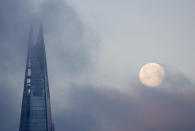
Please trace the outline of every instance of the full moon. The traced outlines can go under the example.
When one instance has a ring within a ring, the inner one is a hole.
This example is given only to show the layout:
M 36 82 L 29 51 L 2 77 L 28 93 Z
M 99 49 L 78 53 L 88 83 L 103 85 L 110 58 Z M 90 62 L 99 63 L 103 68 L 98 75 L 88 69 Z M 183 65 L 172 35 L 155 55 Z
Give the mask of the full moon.
M 143 85 L 150 87 L 156 87 L 160 85 L 164 78 L 165 74 L 164 70 L 161 65 L 160 65 L 156 63 L 149 63 L 147 64 L 146 64 L 143 66 L 142 67 L 139 74 L 140 80 L 141 81 Z

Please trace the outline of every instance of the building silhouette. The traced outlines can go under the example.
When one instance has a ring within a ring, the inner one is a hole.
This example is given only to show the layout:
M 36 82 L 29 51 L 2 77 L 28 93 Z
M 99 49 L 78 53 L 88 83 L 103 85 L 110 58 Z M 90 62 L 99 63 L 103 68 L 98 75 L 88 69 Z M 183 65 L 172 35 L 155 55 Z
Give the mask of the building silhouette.
M 28 52 L 26 64 L 25 76 L 24 87 L 22 105 L 19 131 L 54 131 L 54 126 L 52 122 L 51 110 L 50 99 L 49 84 L 48 80 L 47 65 L 45 47 L 42 27 L 40 27 L 38 38 L 35 44 L 33 41 L 32 30 L 31 30 L 29 38 Z

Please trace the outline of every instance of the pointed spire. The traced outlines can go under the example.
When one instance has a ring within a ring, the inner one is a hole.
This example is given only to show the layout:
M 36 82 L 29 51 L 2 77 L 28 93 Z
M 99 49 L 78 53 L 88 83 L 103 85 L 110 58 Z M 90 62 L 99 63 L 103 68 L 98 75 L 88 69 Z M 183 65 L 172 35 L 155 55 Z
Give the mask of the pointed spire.
M 52 119 L 51 110 L 50 99 L 49 90 L 49 86 L 47 70 L 47 66 L 45 50 L 44 46 L 43 29 L 41 24 L 39 35 L 37 41 L 37 42 L 34 46 L 32 34 L 33 35 L 32 27 L 29 34 L 29 43 L 28 56 L 26 69 L 24 87 L 22 105 L 20 121 L 20 126 L 19 131 L 53 131 Z
M 43 44 L 44 46 L 44 40 L 43 31 L 43 27 L 42 22 L 40 25 L 38 37 L 37 42 L 37 44 Z
M 30 59 L 32 50 L 33 42 L 34 42 L 33 39 L 33 29 L 32 25 L 31 25 L 29 33 L 29 37 L 28 40 L 29 38 L 28 43 L 28 48 L 27 57 L 26 70 L 27 70 L 30 65 Z
M 28 47 L 28 52 L 29 52 L 31 47 L 33 44 L 33 29 L 32 24 L 30 28 L 29 34 Z

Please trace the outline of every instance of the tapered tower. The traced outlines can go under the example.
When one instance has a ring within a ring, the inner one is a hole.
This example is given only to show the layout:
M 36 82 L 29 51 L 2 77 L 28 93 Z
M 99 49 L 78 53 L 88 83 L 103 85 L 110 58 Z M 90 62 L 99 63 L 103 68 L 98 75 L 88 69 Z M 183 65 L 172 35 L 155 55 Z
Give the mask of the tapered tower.
M 47 66 L 45 47 L 42 27 L 41 26 L 39 33 L 38 38 L 35 44 L 34 43 L 32 35 L 32 30 L 31 30 L 29 38 L 28 52 L 26 66 L 25 74 L 24 87 L 22 105 L 20 123 L 19 131 L 54 131 L 54 126 L 52 123 L 51 109 L 50 100 L 50 96 L 48 79 Z

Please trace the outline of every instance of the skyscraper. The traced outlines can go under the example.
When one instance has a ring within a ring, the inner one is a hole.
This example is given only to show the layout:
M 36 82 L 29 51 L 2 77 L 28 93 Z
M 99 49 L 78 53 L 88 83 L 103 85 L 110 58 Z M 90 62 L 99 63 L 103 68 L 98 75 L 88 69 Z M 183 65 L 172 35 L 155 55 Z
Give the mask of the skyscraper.
M 31 30 L 29 38 L 28 54 L 27 58 L 25 74 L 24 88 L 23 95 L 21 114 L 19 131 L 54 131 L 54 126 L 52 123 L 51 109 L 50 100 L 50 96 L 48 79 L 47 66 L 45 47 L 43 33 L 42 27 L 41 26 L 36 44 L 34 44 L 32 34 L 32 30 Z

